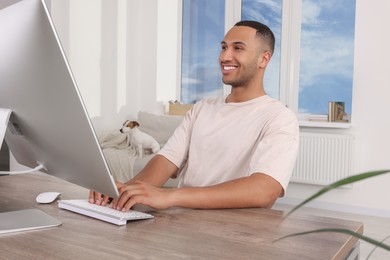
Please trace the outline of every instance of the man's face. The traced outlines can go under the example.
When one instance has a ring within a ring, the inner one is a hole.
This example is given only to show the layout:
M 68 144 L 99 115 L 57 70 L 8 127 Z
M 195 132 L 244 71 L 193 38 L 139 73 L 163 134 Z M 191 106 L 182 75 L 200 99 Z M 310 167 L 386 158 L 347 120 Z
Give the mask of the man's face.
M 222 74 L 222 80 L 224 83 L 233 87 L 239 87 L 247 85 L 252 80 L 259 75 L 259 58 L 262 52 L 260 39 L 256 35 L 256 30 L 250 27 L 244 26 L 235 26 L 226 34 L 221 44 L 221 52 L 219 58 L 220 66 Z

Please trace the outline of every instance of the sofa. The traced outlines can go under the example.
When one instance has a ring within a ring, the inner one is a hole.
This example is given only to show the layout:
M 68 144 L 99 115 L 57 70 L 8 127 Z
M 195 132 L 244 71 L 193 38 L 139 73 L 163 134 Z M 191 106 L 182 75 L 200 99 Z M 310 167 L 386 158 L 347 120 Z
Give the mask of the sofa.
M 175 130 L 183 120 L 183 116 L 175 115 L 159 115 L 143 111 L 139 111 L 137 118 L 137 122 L 140 124 L 139 129 L 145 133 L 149 134 L 151 136 L 163 147 Z M 133 176 L 139 173 L 147 163 L 155 154 L 144 154 L 141 158 L 137 158 L 134 163 L 133 170 Z M 178 179 L 169 179 L 165 186 L 168 187 L 177 187 Z

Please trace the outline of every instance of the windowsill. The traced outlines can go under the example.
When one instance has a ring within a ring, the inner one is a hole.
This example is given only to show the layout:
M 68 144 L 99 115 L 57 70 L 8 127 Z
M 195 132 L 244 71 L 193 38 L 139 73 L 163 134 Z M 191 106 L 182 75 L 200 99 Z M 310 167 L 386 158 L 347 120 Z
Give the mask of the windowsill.
M 302 127 L 324 128 L 341 128 L 346 129 L 351 127 L 353 125 L 349 122 L 336 122 L 318 121 L 300 120 L 299 121 L 299 126 Z
M 298 116 L 299 126 L 301 127 L 316 128 L 323 128 L 346 129 L 351 128 L 352 124 L 351 123 L 351 115 L 348 115 L 343 118 L 347 121 L 343 122 L 331 122 L 327 121 L 327 115 L 321 114 L 313 115 L 315 114 L 309 114 L 299 113 Z M 311 120 L 310 117 L 321 118 L 321 120 Z

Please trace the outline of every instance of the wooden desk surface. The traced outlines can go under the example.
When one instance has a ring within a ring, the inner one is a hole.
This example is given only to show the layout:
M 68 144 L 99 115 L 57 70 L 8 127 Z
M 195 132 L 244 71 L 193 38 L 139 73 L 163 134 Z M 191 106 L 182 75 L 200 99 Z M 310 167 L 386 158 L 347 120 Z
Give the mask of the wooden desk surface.
M 358 240 L 347 235 L 331 233 L 314 234 L 287 239 L 273 243 L 273 240 L 286 234 L 327 227 L 346 228 L 363 233 L 363 223 L 321 217 L 295 214 L 282 222 L 283 212 L 274 210 L 262 209 L 198 210 L 177 208 L 157 211 L 140 207 L 136 208 L 152 213 L 155 217 L 154 219 L 131 222 L 124 226 L 117 226 L 58 208 L 57 203 L 41 205 L 35 202 L 36 195 L 45 191 L 57 191 L 62 193 L 61 199 L 78 199 L 87 197 L 88 190 L 50 176 L 42 175 L 25 175 L 21 176 L 0 176 L 0 212 L 30 208 L 38 208 L 63 222 L 62 226 L 53 228 L 0 235 L 0 259 L 172 259 L 337 259 L 343 259 Z

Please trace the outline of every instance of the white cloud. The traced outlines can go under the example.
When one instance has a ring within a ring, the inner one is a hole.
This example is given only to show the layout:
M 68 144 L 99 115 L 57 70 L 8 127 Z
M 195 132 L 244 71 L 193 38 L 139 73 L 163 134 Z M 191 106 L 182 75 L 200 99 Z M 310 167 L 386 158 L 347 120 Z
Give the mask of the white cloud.
M 354 39 L 348 35 L 342 34 L 336 31 L 335 21 L 331 19 L 330 14 L 326 13 L 326 20 L 321 20 L 319 17 L 321 13 L 327 11 L 331 3 L 315 2 L 307 0 L 303 2 L 302 24 L 301 41 L 301 61 L 300 73 L 300 86 L 301 90 L 307 86 L 313 87 L 312 84 L 321 80 L 324 75 L 340 76 L 346 78 L 350 78 L 352 71 L 353 54 Z
M 345 37 L 322 34 L 322 35 L 317 32 L 306 32 L 305 36 L 302 40 L 301 45 L 301 58 L 304 62 L 301 63 L 300 72 L 301 70 L 300 85 L 302 87 L 309 85 L 318 80 L 318 78 L 325 75 L 329 75 L 347 77 L 351 77 L 351 61 L 353 61 L 353 43 L 353 39 L 349 39 Z
M 183 77 L 182 78 L 182 84 L 185 85 L 196 85 L 204 83 L 200 80 L 195 78 Z
M 307 0 L 302 2 L 302 10 L 304 10 L 304 12 L 302 12 L 301 21 L 302 24 L 311 24 L 311 25 L 319 23 L 318 18 L 321 12 L 321 8 L 319 4 Z
M 275 34 L 275 30 L 276 30 L 280 31 L 281 23 L 280 14 L 282 9 L 281 5 L 281 1 L 267 0 L 255 0 L 253 1 L 249 1 L 250 5 L 245 5 L 242 7 L 246 9 L 245 10 L 244 12 L 246 16 L 249 20 L 256 20 L 266 24 L 267 26 L 272 27 L 272 28 Z M 255 8 L 253 7 L 257 5 L 265 6 L 268 9 L 266 13 L 261 10 Z

